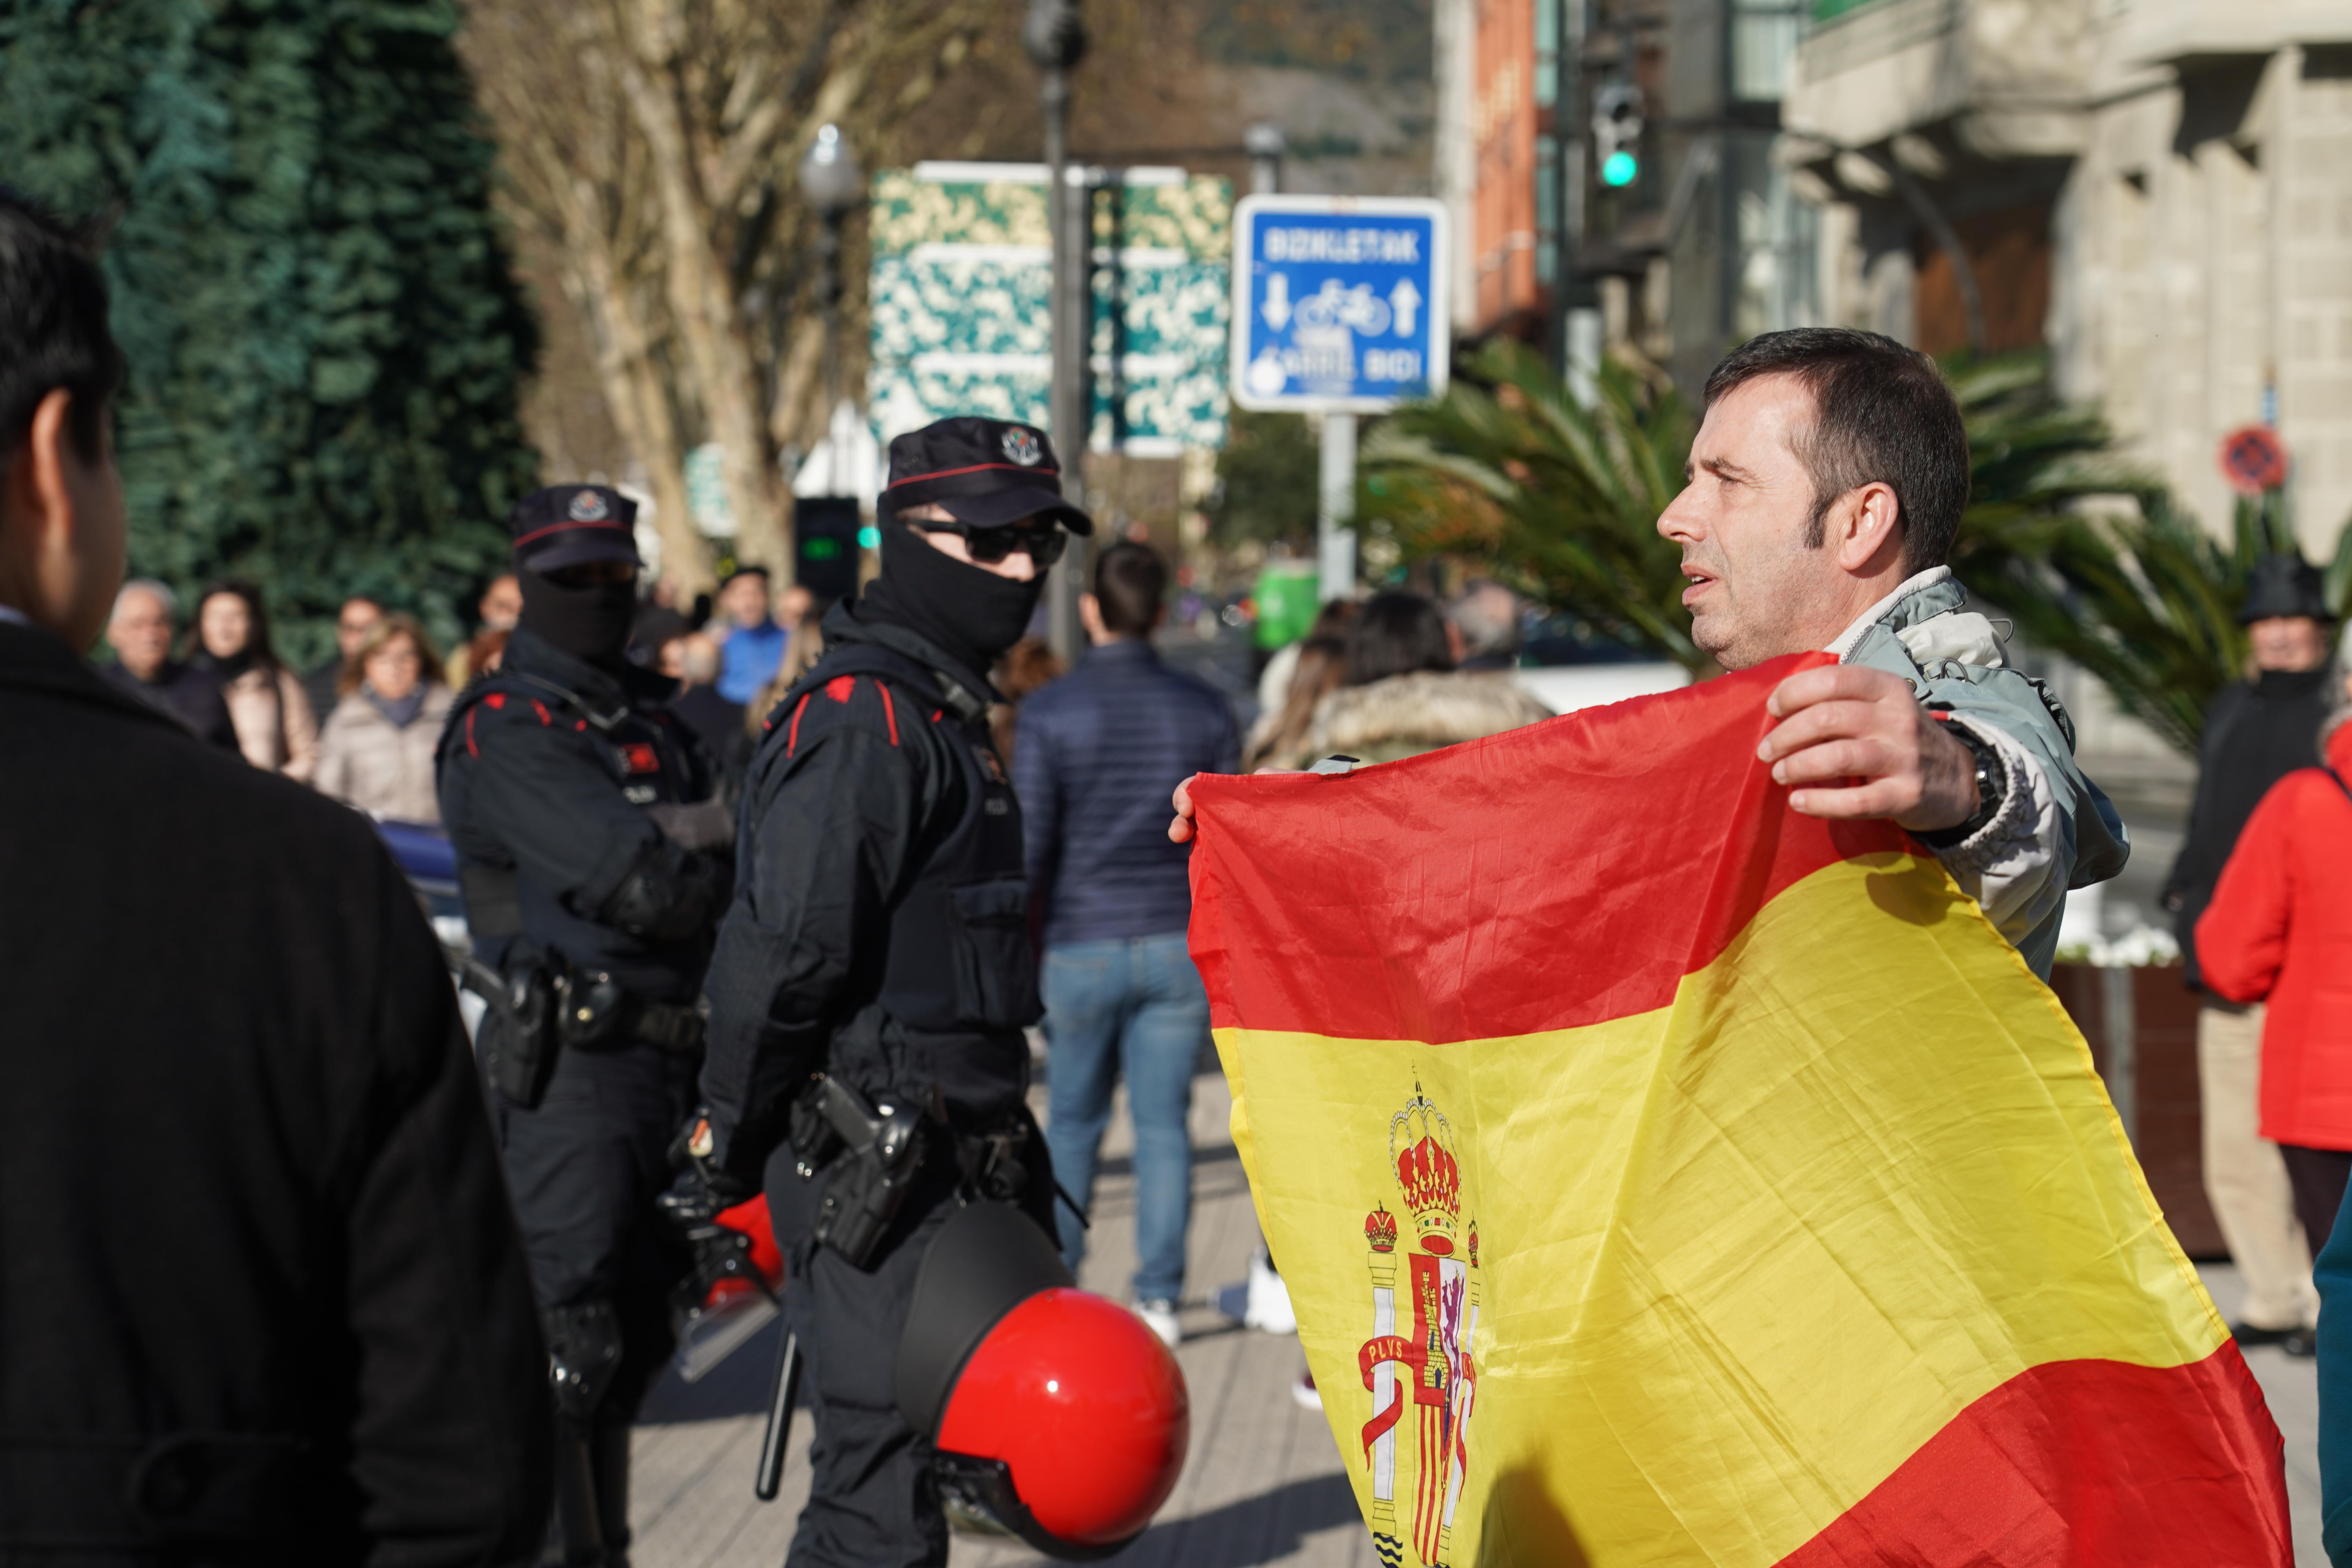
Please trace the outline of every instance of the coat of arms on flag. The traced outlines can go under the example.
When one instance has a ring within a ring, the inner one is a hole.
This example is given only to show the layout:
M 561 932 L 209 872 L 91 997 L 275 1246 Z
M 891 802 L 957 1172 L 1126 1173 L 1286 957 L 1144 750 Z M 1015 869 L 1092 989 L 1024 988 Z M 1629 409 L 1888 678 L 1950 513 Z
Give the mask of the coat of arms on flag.
M 1390 1566 L 1705 1563 L 1717 1567 L 2101 1563 L 2171 1568 L 2290 1562 L 2280 1440 L 2255 1384 L 2154 1205 L 2081 1038 L 2052 996 L 1928 852 L 1887 822 L 1829 824 L 1792 815 L 1755 754 L 1770 687 L 1803 661 L 1788 661 L 1352 774 L 1197 780 L 1193 932 L 1259 1218 L 1297 1311 L 1302 1343 L 1380 1558 Z
M 1370 1275 L 1371 1335 L 1357 1352 L 1362 1384 L 1371 1394 L 1372 1414 L 1360 1431 L 1373 1499 L 1367 1517 L 1381 1557 L 1389 1565 L 1404 1561 L 1404 1530 L 1423 1563 L 1444 1562 L 1467 1460 L 1467 1430 L 1476 1383 L 1473 1355 L 1478 1304 L 1475 1278 L 1479 1241 L 1475 1219 L 1463 1231 L 1461 1179 L 1449 1122 L 1415 1086 L 1413 1097 L 1391 1121 L 1388 1159 L 1413 1232 L 1413 1244 L 1400 1258 L 1397 1218 L 1382 1204 L 1362 1224 Z M 1403 1520 L 1400 1524 L 1398 1429 L 1412 1415 Z M 1400 1318 L 1398 1289 L 1402 1279 L 1406 1313 Z

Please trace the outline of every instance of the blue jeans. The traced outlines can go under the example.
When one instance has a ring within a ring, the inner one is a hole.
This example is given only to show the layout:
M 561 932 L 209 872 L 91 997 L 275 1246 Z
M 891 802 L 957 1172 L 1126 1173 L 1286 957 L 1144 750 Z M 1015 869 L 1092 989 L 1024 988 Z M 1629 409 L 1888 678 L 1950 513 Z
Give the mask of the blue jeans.
M 1181 932 L 1156 936 L 1057 945 L 1046 949 L 1042 982 L 1051 1100 L 1046 1137 L 1057 1181 L 1080 1203 L 1091 1206 L 1099 1151 L 1118 1076 L 1125 1075 L 1135 1131 L 1139 1265 L 1132 1285 L 1138 1300 L 1181 1299 L 1191 1202 L 1188 1124 L 1192 1073 L 1209 1027 L 1209 1003 Z M 1066 1204 L 1057 1207 L 1064 1254 L 1074 1270 L 1085 1253 L 1085 1233 Z

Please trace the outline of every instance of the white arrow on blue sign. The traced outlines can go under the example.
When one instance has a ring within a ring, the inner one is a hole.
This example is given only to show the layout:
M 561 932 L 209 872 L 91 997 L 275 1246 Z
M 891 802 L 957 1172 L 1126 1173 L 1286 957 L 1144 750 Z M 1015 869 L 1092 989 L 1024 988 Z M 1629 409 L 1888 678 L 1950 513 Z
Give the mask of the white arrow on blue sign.
M 1230 386 L 1234 401 L 1244 409 L 1313 412 L 1375 412 L 1444 391 L 1449 368 L 1450 339 L 1446 310 L 1446 211 L 1433 199 L 1281 195 L 1250 195 L 1235 207 Z

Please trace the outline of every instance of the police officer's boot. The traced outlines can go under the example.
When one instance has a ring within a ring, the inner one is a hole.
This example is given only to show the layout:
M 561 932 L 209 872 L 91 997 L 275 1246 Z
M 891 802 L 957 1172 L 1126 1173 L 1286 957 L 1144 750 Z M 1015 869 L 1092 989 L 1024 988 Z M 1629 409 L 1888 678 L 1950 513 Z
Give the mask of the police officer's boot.
M 562 1568 L 606 1568 L 607 1555 L 602 1531 L 602 1515 L 593 1470 L 593 1438 L 587 1425 L 560 1416 L 556 1449 L 556 1503 L 554 1529 L 541 1563 L 558 1565 Z
M 630 1426 L 625 1420 L 608 1416 L 596 1428 L 591 1440 L 590 1457 L 604 1568 L 629 1568 L 628 1552 L 631 1540 L 629 1509 Z
M 558 1561 L 571 1568 L 607 1568 L 623 1561 L 610 1556 L 604 1525 L 608 1506 L 601 1495 L 597 1415 L 619 1367 L 623 1349 L 618 1318 L 610 1300 L 598 1300 L 547 1310 L 543 1315 L 558 1419 L 556 1526 L 562 1552 Z M 625 1450 L 624 1446 L 618 1483 L 622 1551 L 626 1550 Z

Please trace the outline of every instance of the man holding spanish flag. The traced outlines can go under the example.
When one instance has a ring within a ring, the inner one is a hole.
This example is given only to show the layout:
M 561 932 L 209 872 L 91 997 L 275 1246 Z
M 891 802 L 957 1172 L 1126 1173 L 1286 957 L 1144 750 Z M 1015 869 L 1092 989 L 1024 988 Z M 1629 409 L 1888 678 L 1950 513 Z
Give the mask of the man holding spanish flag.
M 2124 826 L 2107 798 L 2074 762 L 2073 723 L 2044 684 L 2006 667 L 1990 619 L 1960 608 L 1966 596 L 1946 563 L 1970 491 L 1969 449 L 1957 403 L 1929 358 L 1877 333 L 1817 327 L 1760 334 L 1717 364 L 1705 387 L 1706 416 L 1686 466 L 1687 487 L 1659 519 L 1660 532 L 1682 547 L 1695 642 L 1730 671 L 1815 648 L 1837 655 L 1837 665 L 1797 672 L 1770 690 L 1766 710 L 1780 722 L 1759 746 L 1793 811 L 1831 819 L 1886 818 L 1919 836 L 2044 979 L 2053 960 L 2065 890 L 2113 879 L 2129 855 Z M 1191 837 L 1190 790 L 1180 785 L 1171 837 Z
M 2013 669 L 1943 564 L 1969 491 L 1959 414 L 1929 361 L 1869 333 L 1812 330 L 1757 339 L 1717 368 L 1687 487 L 1659 522 L 1682 549 L 1696 639 L 1732 673 L 1685 691 L 1591 710 L 1427 756 L 1335 775 L 1191 780 L 1171 834 L 1198 839 L 1192 943 L 1235 1101 L 1234 1131 L 1318 1384 L 1384 1564 L 2285 1564 L 2291 1556 L 2279 1439 L 2255 1385 L 2148 1194 L 2080 1037 L 2043 985 L 2065 889 L 2113 876 L 2126 854 L 2120 821 L 2074 762 L 2063 710 Z

